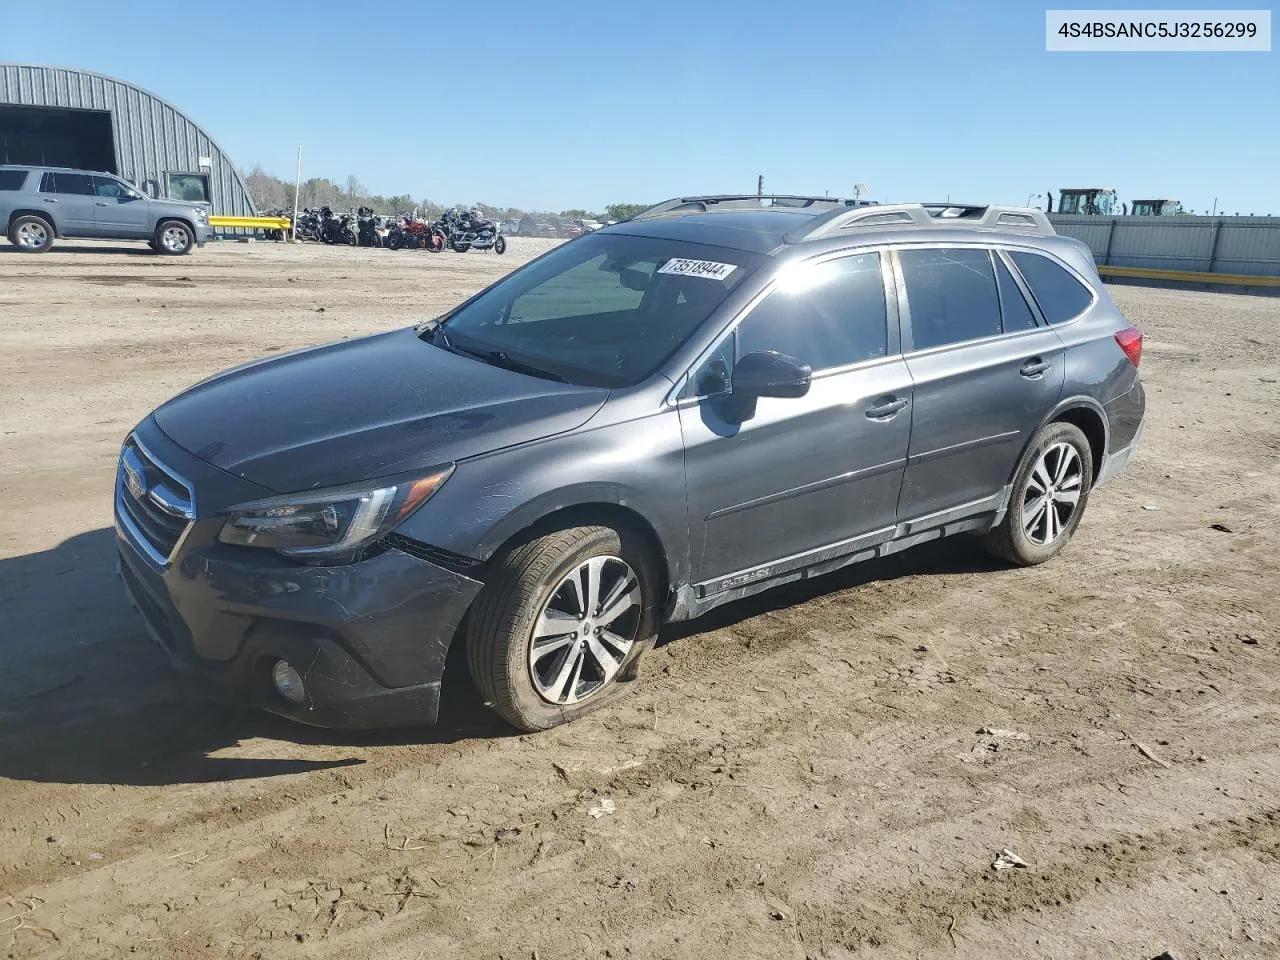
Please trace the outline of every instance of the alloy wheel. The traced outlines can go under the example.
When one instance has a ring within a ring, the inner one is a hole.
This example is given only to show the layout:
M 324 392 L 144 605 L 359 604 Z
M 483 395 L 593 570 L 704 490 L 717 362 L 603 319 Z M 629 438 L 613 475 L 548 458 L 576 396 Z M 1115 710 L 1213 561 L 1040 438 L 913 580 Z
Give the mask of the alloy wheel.
M 184 251 L 187 247 L 189 242 L 187 233 L 183 228 L 176 226 L 169 226 L 161 234 L 161 243 L 168 250 L 175 253 Z
M 1079 453 L 1072 444 L 1061 442 L 1050 446 L 1043 451 L 1027 478 L 1023 494 L 1022 515 L 1023 531 L 1031 542 L 1040 546 L 1051 544 L 1062 534 L 1079 504 L 1082 480 L 1082 465 Z
M 551 592 L 536 621 L 529 644 L 528 664 L 533 685 L 541 698 L 555 705 L 577 704 L 601 692 L 613 680 L 635 643 L 643 600 L 638 576 L 626 562 L 615 556 L 597 556 L 584 561 L 562 579 Z
M 17 241 L 19 246 L 26 249 L 37 250 L 42 248 L 48 241 L 48 229 L 40 223 L 27 222 L 20 225 L 17 230 Z

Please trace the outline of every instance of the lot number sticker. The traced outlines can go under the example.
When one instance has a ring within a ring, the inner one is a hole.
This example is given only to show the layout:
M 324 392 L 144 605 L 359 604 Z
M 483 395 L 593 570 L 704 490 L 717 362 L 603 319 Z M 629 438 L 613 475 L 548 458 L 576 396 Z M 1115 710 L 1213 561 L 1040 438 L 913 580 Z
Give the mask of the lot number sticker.
M 656 272 L 663 274 L 670 274 L 706 278 L 716 280 L 724 280 L 736 269 L 736 265 L 710 261 L 676 258 L 672 258 Z

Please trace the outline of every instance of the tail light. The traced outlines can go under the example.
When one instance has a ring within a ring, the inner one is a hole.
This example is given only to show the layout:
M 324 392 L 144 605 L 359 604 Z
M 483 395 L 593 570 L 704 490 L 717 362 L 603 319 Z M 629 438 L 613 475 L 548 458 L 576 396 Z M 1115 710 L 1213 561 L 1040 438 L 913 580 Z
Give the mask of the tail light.
M 1142 352 L 1143 335 L 1140 329 L 1132 325 L 1115 333 L 1114 338 L 1135 368 L 1139 366 Z

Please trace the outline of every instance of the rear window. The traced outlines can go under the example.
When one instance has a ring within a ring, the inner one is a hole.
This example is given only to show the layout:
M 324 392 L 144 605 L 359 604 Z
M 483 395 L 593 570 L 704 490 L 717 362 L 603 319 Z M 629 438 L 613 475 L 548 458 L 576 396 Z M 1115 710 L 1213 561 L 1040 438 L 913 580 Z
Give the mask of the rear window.
M 1046 319 L 1050 323 L 1060 323 L 1076 317 L 1089 306 L 1093 298 L 1093 293 L 1066 270 L 1045 256 L 1027 252 L 1010 252 L 1010 256 L 1020 271 Z
M 906 289 L 914 349 L 921 350 L 999 335 L 1001 331 L 1001 314 L 995 278 L 989 254 L 985 249 L 949 248 L 945 249 L 903 249 L 898 254 Z
M 94 190 L 92 179 L 89 175 L 73 173 L 60 172 L 56 173 L 49 172 L 44 174 L 40 188 L 41 192 L 78 195 L 94 195 Z
M 22 188 L 28 175 L 28 171 L 22 170 L 0 170 L 0 191 L 16 191 Z

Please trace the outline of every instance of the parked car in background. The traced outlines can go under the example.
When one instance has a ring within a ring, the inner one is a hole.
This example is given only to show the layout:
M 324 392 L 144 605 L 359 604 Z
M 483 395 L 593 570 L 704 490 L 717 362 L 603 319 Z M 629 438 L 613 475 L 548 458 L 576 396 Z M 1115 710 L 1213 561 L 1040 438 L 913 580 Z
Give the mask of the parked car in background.
M 579 228 L 580 233 L 588 233 L 602 228 L 603 224 L 598 221 L 590 219 L 577 219 L 572 222 Z
M 1021 567 L 1049 561 L 1068 544 L 1096 487 L 1124 468 L 1138 443 L 1146 404 L 1138 369 L 1143 337 L 1113 302 L 1084 243 L 1057 235 L 1041 210 L 908 204 L 868 207 L 812 196 L 766 208 L 753 196 L 678 198 L 554 249 L 430 323 L 256 361 L 202 382 L 155 409 L 124 441 L 114 492 L 119 568 L 134 603 L 169 654 L 235 696 L 298 720 L 324 725 L 381 726 L 434 721 L 450 647 L 460 643 L 483 700 L 519 730 L 540 730 L 581 716 L 627 691 L 663 623 L 694 618 L 724 603 L 955 533 L 974 534 L 993 553 Z
M 207 242 L 213 236 L 204 204 L 150 197 L 114 175 L 64 168 L 18 165 L 0 165 L 0 219 L 12 244 L 26 253 L 45 253 L 57 238 L 78 238 L 146 241 L 156 253 L 180 256 Z
M 536 223 L 537 234 L 543 236 L 559 236 L 559 231 L 557 225 L 551 221 L 547 220 L 541 220 Z
M 531 216 L 526 216 L 519 219 L 516 233 L 521 236 L 534 236 L 538 235 L 538 221 Z
M 513 236 L 518 234 L 520 221 L 513 219 L 505 219 L 500 222 L 499 227 L 501 231 L 505 234 Z

